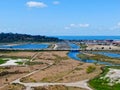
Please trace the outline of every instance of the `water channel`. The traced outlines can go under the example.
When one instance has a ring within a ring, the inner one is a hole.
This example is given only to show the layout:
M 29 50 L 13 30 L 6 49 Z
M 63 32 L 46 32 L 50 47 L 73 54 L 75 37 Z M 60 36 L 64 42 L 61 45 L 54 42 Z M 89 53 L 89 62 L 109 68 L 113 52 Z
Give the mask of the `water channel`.
M 108 62 L 104 62 L 95 60 L 84 60 L 80 59 L 77 55 L 83 53 L 79 51 L 78 51 L 80 47 L 78 45 L 74 44 L 69 44 L 71 48 L 71 50 L 68 54 L 69 57 L 75 60 L 81 61 L 87 63 L 96 63 L 101 64 L 108 65 L 112 66 L 110 65 L 115 65 L 113 64 Z M 115 58 L 116 57 L 120 58 L 120 55 L 115 53 L 101 52 L 98 53 L 101 54 L 111 57 Z

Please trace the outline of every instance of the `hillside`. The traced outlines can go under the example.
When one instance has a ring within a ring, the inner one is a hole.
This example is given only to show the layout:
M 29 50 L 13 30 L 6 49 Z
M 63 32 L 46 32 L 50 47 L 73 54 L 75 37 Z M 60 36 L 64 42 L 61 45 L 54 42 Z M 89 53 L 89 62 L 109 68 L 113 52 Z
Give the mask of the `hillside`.
M 42 36 L 38 35 L 34 35 L 22 34 L 14 33 L 16 34 L 12 33 L 0 33 L 0 43 L 5 43 L 18 42 L 57 42 L 62 41 L 60 39 L 53 37 Z

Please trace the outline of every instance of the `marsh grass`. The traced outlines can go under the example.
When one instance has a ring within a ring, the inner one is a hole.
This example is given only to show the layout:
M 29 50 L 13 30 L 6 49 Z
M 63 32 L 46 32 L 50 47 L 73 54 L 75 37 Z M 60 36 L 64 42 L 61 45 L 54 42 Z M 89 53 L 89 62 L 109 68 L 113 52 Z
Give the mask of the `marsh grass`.
M 10 60 L 8 60 L 0 59 L 0 64 L 4 64 L 5 63 L 8 61 Z
M 96 67 L 92 65 L 90 66 L 88 66 L 86 70 L 87 73 L 91 73 L 95 71 L 96 69 Z
M 120 59 L 116 58 L 113 58 L 106 56 L 98 54 L 93 54 L 95 55 L 91 56 L 84 54 L 79 54 L 77 55 L 80 59 L 85 60 L 94 60 L 98 61 L 109 62 L 115 64 L 120 64 Z
M 116 66 L 112 67 L 106 67 L 104 68 L 102 73 L 100 73 L 102 74 L 89 81 L 89 85 L 95 90 L 120 90 L 120 83 L 116 83 L 118 84 L 114 83 L 113 85 L 109 85 L 109 81 L 106 77 L 106 79 L 101 79 L 101 77 L 103 77 L 109 72 L 109 68 L 117 68 L 118 69 L 119 68 L 120 70 L 120 67 L 114 67 Z

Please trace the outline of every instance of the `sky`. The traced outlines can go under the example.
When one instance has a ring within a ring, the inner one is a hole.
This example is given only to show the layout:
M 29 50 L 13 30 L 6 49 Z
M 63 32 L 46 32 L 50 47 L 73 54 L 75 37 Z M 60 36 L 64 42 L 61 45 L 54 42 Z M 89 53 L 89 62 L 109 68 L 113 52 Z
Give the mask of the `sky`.
M 36 35 L 58 36 L 120 36 L 120 0 L 0 0 L 0 32 L 10 33 L 8 32 L 17 33 L 22 33 Z

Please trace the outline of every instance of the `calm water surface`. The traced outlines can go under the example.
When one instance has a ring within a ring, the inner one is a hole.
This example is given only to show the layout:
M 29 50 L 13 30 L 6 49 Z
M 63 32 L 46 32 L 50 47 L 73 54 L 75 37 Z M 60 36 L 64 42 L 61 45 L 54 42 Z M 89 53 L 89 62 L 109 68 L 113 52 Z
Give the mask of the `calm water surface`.
M 120 54 L 109 52 L 96 52 L 99 54 L 110 57 L 115 58 L 120 58 Z
M 74 50 L 76 51 L 72 50 L 68 53 L 68 55 L 69 57 L 75 60 L 77 60 L 87 63 L 95 63 L 107 65 L 114 65 L 112 63 L 99 61 L 95 60 L 84 60 L 80 59 L 77 55 L 82 53 L 81 52 Z M 72 49 L 76 49 L 80 48 L 78 45 L 74 44 L 70 44 L 71 48 Z
M 48 48 L 49 44 L 19 44 L 21 45 L 16 45 L 10 46 L 4 45 L 0 46 L 0 48 L 3 48 L 6 49 L 4 48 L 9 49 L 44 49 Z

